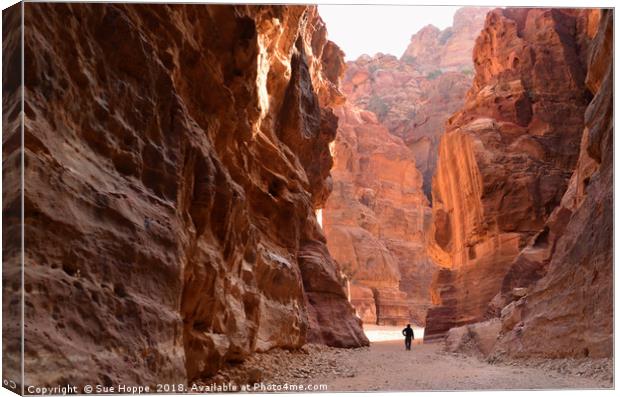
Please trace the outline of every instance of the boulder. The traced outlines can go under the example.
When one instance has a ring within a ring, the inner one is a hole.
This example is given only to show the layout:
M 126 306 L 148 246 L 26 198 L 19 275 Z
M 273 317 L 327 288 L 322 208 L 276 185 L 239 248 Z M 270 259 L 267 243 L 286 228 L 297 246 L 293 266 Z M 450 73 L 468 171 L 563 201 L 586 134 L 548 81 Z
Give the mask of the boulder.
M 506 332 L 512 330 L 517 324 L 521 322 L 523 308 L 525 304 L 525 300 L 522 299 L 517 301 L 513 301 L 502 309 L 500 316 L 502 328 L 502 332 Z
M 445 351 L 456 353 L 461 353 L 479 356 L 485 358 L 491 354 L 498 338 L 502 325 L 499 319 L 495 318 L 484 322 L 475 323 L 453 328 L 448 331 L 445 340 Z

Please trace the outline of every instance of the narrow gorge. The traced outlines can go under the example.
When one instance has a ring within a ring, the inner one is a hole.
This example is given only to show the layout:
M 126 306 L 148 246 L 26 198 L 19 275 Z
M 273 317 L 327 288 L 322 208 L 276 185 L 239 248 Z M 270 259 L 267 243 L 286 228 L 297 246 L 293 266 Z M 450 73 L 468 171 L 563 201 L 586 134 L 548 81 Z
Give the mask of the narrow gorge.
M 441 31 L 430 24 L 411 37 L 410 44 L 400 58 L 379 53 L 372 57 L 364 55 L 348 63 L 342 85 L 348 103 L 339 111 L 339 129 L 334 144 L 333 191 L 323 210 L 323 223 L 330 251 L 350 280 L 351 301 L 363 322 L 390 325 L 403 325 L 411 322 L 424 327 L 427 311 L 431 303 L 430 284 L 437 266 L 427 253 L 431 224 L 430 184 L 437 164 L 438 147 L 444 124 L 450 115 L 462 106 L 473 76 L 473 63 L 470 55 L 478 32 L 482 29 L 487 8 L 462 8 L 455 14 L 453 26 Z
M 381 373 L 369 369 L 373 361 L 391 357 L 396 345 L 368 340 L 374 326 L 400 330 L 409 323 L 424 330 L 416 337 L 419 365 L 461 370 L 463 384 L 399 383 L 372 390 L 455 389 L 476 388 L 463 368 L 482 365 L 489 374 L 504 361 L 608 360 L 613 357 L 613 15 L 612 9 L 459 8 L 450 27 L 429 25 L 413 33 L 403 54 L 363 55 L 353 60 L 331 38 L 319 6 L 264 5 L 24 3 L 22 66 L 18 4 L 4 12 L 3 59 L 3 230 L 12 237 L 3 239 L 3 379 L 21 379 L 20 387 L 72 384 L 81 391 L 90 384 L 183 385 L 214 382 L 309 381 L 330 385 L 330 391 L 366 391 Z M 571 376 L 550 384 L 542 369 L 530 377 L 546 387 L 571 387 Z M 482 363 L 455 358 L 450 353 L 469 355 Z M 292 373 L 285 366 L 309 366 L 304 371 Z M 498 387 L 520 388 L 508 380 Z M 574 387 L 593 385 L 579 379 Z

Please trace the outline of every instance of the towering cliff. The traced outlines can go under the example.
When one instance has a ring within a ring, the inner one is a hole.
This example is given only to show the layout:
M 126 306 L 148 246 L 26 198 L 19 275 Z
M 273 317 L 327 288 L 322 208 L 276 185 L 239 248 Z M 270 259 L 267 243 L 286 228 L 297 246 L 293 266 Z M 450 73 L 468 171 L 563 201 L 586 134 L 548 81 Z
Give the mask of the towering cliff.
M 353 62 L 348 62 L 342 89 L 350 102 L 362 109 L 373 111 L 391 133 L 403 138 L 414 154 L 417 167 L 423 173 L 425 193 L 430 200 L 431 178 L 435 171 L 439 139 L 443 133 L 446 120 L 463 105 L 466 92 L 470 87 L 473 74 L 472 51 L 475 39 L 484 25 L 484 18 L 489 9 L 465 7 L 455 13 L 453 25 L 441 31 L 432 25 L 427 26 L 412 36 L 409 46 L 399 59 L 392 55 L 377 54 L 373 57 L 362 56 Z
M 520 253 L 503 282 L 503 292 L 513 288 L 529 288 L 527 296 L 514 302 L 509 302 L 501 311 L 503 333 L 495 348 L 495 354 L 522 357 L 540 356 L 547 357 L 612 357 L 613 352 L 613 89 L 613 10 L 593 10 L 586 13 L 586 35 L 592 38 L 587 54 L 587 86 L 594 96 L 586 110 L 578 162 L 564 197 L 536 239 Z
M 416 166 L 413 156 L 401 138 L 391 135 L 372 112 L 364 111 L 347 104 L 339 113 L 339 130 L 334 146 L 333 191 L 323 211 L 323 223 L 330 251 L 352 282 L 351 291 L 352 302 L 361 318 L 367 323 L 392 324 L 402 324 L 412 320 L 420 324 L 424 324 L 424 315 L 430 303 L 428 288 L 435 265 L 426 257 L 424 236 L 430 225 L 430 207 L 422 191 L 422 177 Z
M 292 6 L 151 5 L 26 3 L 25 8 L 25 339 L 26 385 L 85 384 L 134 384 L 177 383 L 212 374 L 225 362 L 241 360 L 252 352 L 278 347 L 295 348 L 310 340 L 335 346 L 360 346 L 368 343 L 350 304 L 314 213 L 325 201 L 331 189 L 329 142 L 335 138 L 338 120 L 331 108 L 343 102 L 337 83 L 343 72 L 342 52 L 326 38 L 326 29 L 314 7 Z M 6 352 L 19 347 L 4 345 Z
M 474 49 L 475 77 L 462 110 L 451 117 L 441 141 L 438 165 L 433 184 L 433 244 L 430 251 L 442 268 L 433 279 L 433 307 L 428 312 L 425 339 L 430 340 L 443 336 L 448 329 L 492 317 L 509 315 L 516 303 L 507 312 L 501 311 L 504 305 L 527 294 L 526 287 L 546 273 L 546 264 L 532 264 L 538 260 L 548 263 L 544 256 L 551 252 L 558 256 L 549 265 L 565 268 L 549 279 L 547 288 L 540 283 L 534 311 L 545 314 L 563 294 L 573 295 L 566 276 L 570 273 L 564 266 L 589 257 L 568 250 L 573 237 L 563 237 L 555 244 L 557 237 L 567 233 L 574 236 L 582 232 L 569 230 L 570 196 L 580 183 L 571 182 L 575 187 L 566 191 L 576 166 L 582 176 L 597 168 L 580 151 L 586 113 L 586 121 L 591 110 L 585 110 L 593 96 L 586 85 L 586 72 L 593 69 L 587 58 L 590 39 L 597 27 L 594 12 L 563 9 L 500 9 L 490 12 Z M 608 235 L 584 250 L 597 252 L 594 268 L 607 266 L 604 259 L 612 251 Z M 578 304 L 567 306 L 563 320 L 557 320 L 557 334 L 572 313 L 572 320 L 585 326 L 587 316 L 578 316 L 576 307 L 588 306 L 582 298 Z M 532 323 L 540 327 L 538 344 L 543 344 L 543 328 L 554 321 L 553 316 L 545 318 L 532 313 Z M 603 287 L 598 296 L 607 300 L 609 277 L 601 273 Z M 601 237 L 610 230 L 600 220 L 592 219 L 586 229 L 602 226 Z M 608 59 L 598 61 L 600 74 Z M 562 240 L 567 250 L 558 251 Z

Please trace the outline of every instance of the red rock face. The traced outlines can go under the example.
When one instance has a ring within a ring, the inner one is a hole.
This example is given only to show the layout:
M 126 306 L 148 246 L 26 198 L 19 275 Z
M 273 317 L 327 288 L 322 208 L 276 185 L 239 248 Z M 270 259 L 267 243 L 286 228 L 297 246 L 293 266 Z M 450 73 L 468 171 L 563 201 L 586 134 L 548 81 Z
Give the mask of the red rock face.
M 518 257 L 503 282 L 503 289 L 521 287 L 530 290 L 526 296 L 502 309 L 503 332 L 495 348 L 495 354 L 522 357 L 540 356 L 545 357 L 611 357 L 613 353 L 613 165 L 613 13 L 609 10 L 586 11 L 588 26 L 599 24 L 596 36 L 590 31 L 586 34 L 594 36 L 587 53 L 587 85 L 594 97 L 585 111 L 584 128 L 577 165 L 561 203 L 556 209 L 539 235 Z M 510 305 L 521 306 L 519 311 L 511 309 Z
M 411 321 L 423 324 L 425 312 L 430 302 L 428 289 L 434 265 L 425 254 L 425 234 L 430 224 L 430 207 L 421 189 L 422 178 L 410 151 L 401 139 L 390 134 L 373 113 L 347 105 L 338 113 L 340 121 L 338 135 L 334 144 L 334 167 L 332 171 L 334 182 L 334 189 L 323 210 L 323 223 L 330 251 L 352 282 L 352 302 L 361 318 L 367 323 L 392 324 L 402 324 Z
M 586 48 L 584 30 L 588 23 L 584 14 L 573 10 L 515 9 L 497 9 L 487 16 L 485 27 L 476 41 L 474 56 L 476 74 L 463 109 L 451 117 L 441 141 L 439 159 L 433 186 L 433 256 L 444 268 L 435 278 L 433 295 L 436 306 L 428 312 L 425 338 L 430 340 L 444 335 L 449 328 L 485 319 L 490 301 L 499 292 L 513 262 L 532 237 L 539 236 L 538 244 L 545 244 L 546 232 L 540 233 L 554 209 L 560 204 L 579 154 L 579 144 L 584 126 L 583 115 L 591 96 L 585 86 L 585 65 L 582 55 Z
M 417 167 L 423 175 L 424 180 L 423 187 L 427 197 L 431 197 L 431 179 L 436 167 L 439 139 L 443 133 L 446 120 L 463 105 L 465 95 L 470 86 L 473 73 L 472 51 L 476 37 L 484 25 L 484 18 L 489 9 L 465 7 L 455 13 L 453 26 L 441 31 L 430 24 L 411 37 L 411 43 L 400 59 L 390 55 L 377 54 L 373 57 L 362 56 L 353 62 L 348 62 L 342 88 L 349 101 L 360 108 L 374 112 L 391 133 L 403 138 L 414 154 Z
M 368 343 L 348 301 L 339 276 L 313 212 L 322 206 L 331 188 L 330 170 L 332 163 L 327 143 L 334 139 L 338 122 L 331 108 L 343 100 L 337 85 L 343 69 L 341 51 L 326 39 L 325 27 L 314 7 L 258 6 L 51 4 L 25 5 L 25 180 L 26 244 L 25 295 L 25 384 L 42 385 L 97 383 L 153 384 L 182 382 L 214 373 L 223 363 L 275 347 L 296 348 L 309 340 L 337 346 L 360 346 Z M 19 147 L 11 146 L 6 156 L 13 159 Z M 20 302 L 5 301 L 11 311 Z
M 429 285 L 435 266 L 426 253 L 426 237 L 429 233 L 430 205 L 424 194 L 430 197 L 430 178 L 435 169 L 438 142 L 446 118 L 460 107 L 471 82 L 472 59 L 471 54 L 475 37 L 482 27 L 486 9 L 463 8 L 455 15 L 454 26 L 442 32 L 433 27 L 427 27 L 413 36 L 409 47 L 401 59 L 388 55 L 378 54 L 372 58 L 365 56 L 347 64 L 343 87 L 349 103 L 341 117 L 339 133 L 335 143 L 334 192 L 327 202 L 323 215 L 329 248 L 338 262 L 348 271 L 352 281 L 351 300 L 361 318 L 367 323 L 398 324 L 413 322 L 423 326 L 430 302 Z

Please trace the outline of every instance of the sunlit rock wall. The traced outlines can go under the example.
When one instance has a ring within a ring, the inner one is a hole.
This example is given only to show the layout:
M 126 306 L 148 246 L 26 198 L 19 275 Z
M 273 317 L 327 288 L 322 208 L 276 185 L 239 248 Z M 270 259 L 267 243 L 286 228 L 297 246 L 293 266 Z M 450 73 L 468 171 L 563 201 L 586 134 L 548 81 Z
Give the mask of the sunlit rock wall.
M 489 14 L 474 49 L 475 77 L 463 108 L 451 117 L 440 145 L 438 166 L 433 184 L 433 245 L 430 252 L 443 269 L 436 274 L 433 285 L 433 307 L 428 312 L 425 339 L 430 340 L 443 336 L 449 328 L 482 320 L 497 313 L 489 312 L 489 304 L 502 287 L 503 280 L 513 261 L 530 240 L 541 231 L 555 208 L 560 204 L 577 161 L 584 122 L 584 113 L 591 96 L 585 84 L 586 69 L 584 53 L 587 49 L 587 16 L 578 10 L 513 8 L 495 10 Z
M 335 142 L 336 158 L 333 175 L 335 192 L 328 201 L 324 215 L 330 249 L 343 267 L 353 269 L 352 302 L 364 322 L 397 323 L 413 322 L 423 326 L 430 299 L 429 285 L 436 266 L 426 253 L 427 236 L 429 232 L 430 194 L 430 180 L 435 170 L 438 144 L 446 119 L 462 105 L 473 74 L 472 51 L 475 39 L 482 27 L 488 9 L 465 7 L 455 13 L 453 26 L 442 31 L 430 25 L 413 35 L 409 46 L 400 59 L 391 55 L 377 54 L 372 57 L 365 55 L 347 64 L 342 88 L 349 103 L 341 120 L 339 136 Z M 369 302 L 371 292 L 376 306 L 373 311 Z M 389 134 L 403 139 L 392 139 Z M 428 199 L 420 195 L 421 189 Z M 408 196 L 416 200 L 402 199 Z M 415 214 L 415 220 L 408 214 Z
M 425 234 L 430 224 L 430 206 L 422 191 L 422 177 L 416 167 L 413 155 L 401 139 L 390 134 L 372 112 L 364 111 L 347 104 L 338 114 L 340 119 L 338 134 L 334 146 L 333 191 L 323 211 L 323 223 L 330 251 L 352 283 L 352 302 L 361 318 L 366 322 L 384 324 L 401 324 L 412 321 L 423 325 L 425 311 L 430 303 L 429 286 L 434 266 L 425 253 Z

